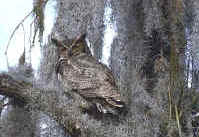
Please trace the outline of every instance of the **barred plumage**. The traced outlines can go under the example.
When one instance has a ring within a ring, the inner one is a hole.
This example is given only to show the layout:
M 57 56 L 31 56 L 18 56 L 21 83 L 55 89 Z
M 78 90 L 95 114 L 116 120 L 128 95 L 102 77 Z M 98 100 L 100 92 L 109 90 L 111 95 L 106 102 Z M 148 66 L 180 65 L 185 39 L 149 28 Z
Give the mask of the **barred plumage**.
M 92 56 L 88 47 L 85 40 L 85 35 L 81 35 L 81 36 L 75 39 L 70 46 L 67 46 L 60 41 L 52 38 L 52 40 L 56 45 L 58 48 L 59 59 L 56 65 L 56 72 L 58 75 L 59 81 L 65 85 L 70 85 L 72 90 L 76 91 L 76 92 L 82 96 L 87 99 L 92 100 L 93 103 L 95 103 L 99 111 L 106 113 L 111 112 L 109 113 L 114 113 L 114 109 L 121 108 L 123 108 L 125 104 L 124 105 L 124 100 L 120 94 L 119 95 L 118 89 L 116 85 L 115 80 L 111 71 L 103 64 L 99 62 L 96 58 Z

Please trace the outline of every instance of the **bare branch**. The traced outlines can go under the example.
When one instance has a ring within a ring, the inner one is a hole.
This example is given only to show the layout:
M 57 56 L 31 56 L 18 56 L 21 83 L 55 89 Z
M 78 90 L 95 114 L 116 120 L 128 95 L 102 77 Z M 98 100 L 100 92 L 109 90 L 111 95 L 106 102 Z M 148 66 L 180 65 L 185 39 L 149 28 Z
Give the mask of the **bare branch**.
M 10 37 L 6 48 L 5 54 L 7 55 L 8 48 L 13 37 L 15 33 L 18 29 L 20 26 L 21 25 L 22 25 L 25 20 L 33 13 L 33 10 L 25 16 L 19 23 L 15 28 Z
M 75 99 L 70 103 L 66 103 L 62 104 L 61 105 L 59 101 L 61 97 L 56 97 L 55 92 L 56 94 L 56 91 L 52 89 L 47 91 L 44 90 L 46 89 L 41 89 L 33 88 L 32 84 L 24 81 L 17 80 L 8 74 L 3 73 L 1 74 L 0 75 L 0 94 L 12 97 L 14 97 L 23 101 L 31 105 L 31 104 L 37 107 L 36 108 L 36 109 L 43 112 L 51 117 L 56 120 L 59 124 L 63 126 L 65 130 L 71 134 L 73 136 L 77 137 L 78 135 L 83 136 L 88 132 L 88 131 L 93 133 L 91 134 L 95 134 L 95 130 L 90 131 L 90 129 L 93 129 L 92 125 L 88 126 L 87 124 L 88 120 L 85 121 L 85 116 L 83 117 L 82 113 L 76 104 L 80 104 L 76 102 L 82 99 Z M 90 122 L 92 123 L 92 119 Z

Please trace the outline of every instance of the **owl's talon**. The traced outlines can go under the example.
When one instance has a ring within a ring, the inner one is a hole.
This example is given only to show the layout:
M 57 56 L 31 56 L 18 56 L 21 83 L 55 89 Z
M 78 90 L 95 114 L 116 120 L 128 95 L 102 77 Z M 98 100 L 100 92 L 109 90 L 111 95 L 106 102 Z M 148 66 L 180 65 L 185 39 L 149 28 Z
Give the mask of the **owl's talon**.
M 98 103 L 96 103 L 96 106 L 100 113 L 101 111 L 102 113 L 102 105 Z
M 96 103 L 96 106 L 100 113 L 105 113 L 103 114 L 107 113 L 107 110 L 103 108 L 103 107 L 100 103 Z

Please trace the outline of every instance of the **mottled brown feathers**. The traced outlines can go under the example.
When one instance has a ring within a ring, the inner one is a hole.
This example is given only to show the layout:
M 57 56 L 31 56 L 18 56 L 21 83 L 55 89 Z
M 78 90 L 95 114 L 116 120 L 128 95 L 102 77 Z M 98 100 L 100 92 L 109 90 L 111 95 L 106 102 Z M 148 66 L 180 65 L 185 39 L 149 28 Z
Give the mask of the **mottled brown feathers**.
M 98 110 L 104 113 L 114 113 L 113 110 L 115 109 L 124 107 L 124 101 L 121 96 L 116 85 L 115 80 L 111 71 L 103 64 L 99 62 L 96 58 L 92 56 L 88 47 L 85 40 L 85 35 L 81 35 L 74 40 L 72 40 L 72 44 L 66 46 L 66 43 L 63 43 L 55 39 L 51 39 L 56 45 L 58 48 L 59 59 L 56 65 L 56 72 L 58 76 L 59 81 L 61 82 L 63 86 L 71 86 L 71 89 L 75 91 L 83 97 L 92 101 L 97 106 Z

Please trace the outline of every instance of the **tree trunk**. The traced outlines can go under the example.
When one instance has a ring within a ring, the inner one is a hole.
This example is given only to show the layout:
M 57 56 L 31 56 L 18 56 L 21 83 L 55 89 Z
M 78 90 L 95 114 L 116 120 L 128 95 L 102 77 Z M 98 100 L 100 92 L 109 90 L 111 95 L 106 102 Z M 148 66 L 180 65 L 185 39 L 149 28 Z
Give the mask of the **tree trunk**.
M 87 102 L 82 97 L 60 86 L 55 73 L 55 65 L 58 57 L 56 49 L 50 40 L 43 48 L 43 56 L 40 71 L 40 75 L 35 84 L 23 80 L 19 80 L 13 75 L 4 73 L 0 74 L 0 94 L 14 97 L 27 103 L 30 110 L 36 111 L 40 111 L 57 121 L 59 125 L 63 126 L 66 132 L 75 137 L 146 137 L 151 136 L 155 137 L 172 136 L 190 136 L 189 123 L 190 112 L 186 111 L 183 107 L 187 108 L 188 104 L 183 104 L 184 91 L 183 78 L 184 64 L 183 49 L 185 45 L 184 26 L 180 23 L 183 21 L 182 16 L 183 13 L 181 0 L 163 1 L 131 0 L 117 0 L 119 1 L 110 0 L 113 9 L 113 13 L 116 23 L 118 36 L 114 39 L 111 50 L 110 66 L 120 88 L 120 93 L 125 96 L 127 105 L 128 112 L 124 115 L 115 116 L 100 114 L 96 115 L 82 112 L 81 106 Z M 58 14 L 52 35 L 63 40 L 67 38 L 72 39 L 80 34 L 87 33 L 87 38 L 90 43 L 96 57 L 100 59 L 102 55 L 103 32 L 105 29 L 103 20 L 105 1 L 101 0 L 57 0 Z M 179 117 L 182 122 L 179 124 Z M 181 113 L 180 117 L 177 113 Z

